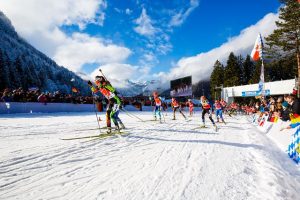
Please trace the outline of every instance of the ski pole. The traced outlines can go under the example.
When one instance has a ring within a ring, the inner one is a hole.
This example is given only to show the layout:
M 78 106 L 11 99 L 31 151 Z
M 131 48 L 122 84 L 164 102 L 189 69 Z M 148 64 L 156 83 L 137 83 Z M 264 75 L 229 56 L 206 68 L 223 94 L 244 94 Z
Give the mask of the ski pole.
M 128 114 L 130 113 L 123 109 L 119 109 L 125 112 L 125 114 L 132 118 L 135 118 L 135 116 L 133 116 L 130 114 Z M 140 120 L 140 119 L 139 118 L 139 120 Z
M 99 122 L 97 113 L 95 100 L 93 96 L 94 112 L 95 110 L 96 119 L 97 121 L 100 134 L 101 134 L 101 130 Z
M 128 112 L 128 111 L 123 108 L 121 110 L 125 112 L 128 116 L 134 117 L 138 119 L 143 122 L 146 122 L 137 116 L 133 114 Z
M 163 116 L 164 122 L 167 122 L 165 120 L 164 111 L 163 113 L 163 108 L 161 108 L 161 113 Z
M 107 80 L 107 79 L 101 69 L 99 69 L 99 70 L 104 78 Z

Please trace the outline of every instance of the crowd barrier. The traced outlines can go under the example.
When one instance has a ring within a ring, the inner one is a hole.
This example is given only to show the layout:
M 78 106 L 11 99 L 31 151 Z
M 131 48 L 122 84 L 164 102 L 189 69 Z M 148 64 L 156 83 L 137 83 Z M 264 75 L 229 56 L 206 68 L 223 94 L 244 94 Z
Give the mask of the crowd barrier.
M 267 135 L 271 140 L 275 142 L 280 149 L 287 153 L 290 158 L 298 164 L 300 163 L 300 128 L 299 126 L 295 128 L 291 129 L 285 129 L 281 131 L 282 128 L 288 127 L 291 123 L 290 121 L 286 122 L 282 121 L 279 118 L 277 122 L 271 122 L 267 121 L 268 116 L 263 115 L 265 116 L 260 117 L 259 115 L 253 115 L 251 119 L 253 124 L 262 132 L 267 134 Z
M 28 113 L 46 113 L 67 112 L 94 112 L 95 108 L 93 104 L 82 104 L 62 103 L 48 103 L 46 104 L 34 102 L 28 102 L 24 103 L 16 102 L 10 102 L 8 103 L 0 102 L 0 114 L 7 114 Z M 129 111 L 139 111 L 136 107 L 129 105 L 124 108 Z M 151 106 L 145 106 L 141 109 L 146 110 L 152 110 Z
M 66 112 L 86 112 L 93 111 L 94 109 L 94 105 L 92 104 L 81 104 L 61 103 L 46 103 L 48 104 L 29 102 L 25 103 L 15 102 L 5 103 L 1 102 L 0 105 L 0 114 L 5 114 L 26 113 L 45 113 Z

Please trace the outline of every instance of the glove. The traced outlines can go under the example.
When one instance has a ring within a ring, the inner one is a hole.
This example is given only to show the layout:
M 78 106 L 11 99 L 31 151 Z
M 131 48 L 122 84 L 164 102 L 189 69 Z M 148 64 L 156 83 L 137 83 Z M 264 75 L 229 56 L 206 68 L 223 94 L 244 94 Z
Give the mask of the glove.
M 89 86 L 93 86 L 92 82 L 89 80 L 88 83 Z

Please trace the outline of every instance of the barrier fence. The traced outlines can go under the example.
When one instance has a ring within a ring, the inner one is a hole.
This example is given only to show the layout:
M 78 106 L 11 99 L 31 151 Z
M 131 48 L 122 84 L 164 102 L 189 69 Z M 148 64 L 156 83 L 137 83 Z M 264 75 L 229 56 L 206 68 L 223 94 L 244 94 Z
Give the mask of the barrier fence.
M 48 104 L 33 102 L 28 102 L 24 103 L 16 102 L 10 102 L 8 103 L 0 102 L 0 114 L 7 114 L 28 113 L 46 113 L 67 112 L 94 112 L 94 105 L 92 104 L 82 104 L 62 103 L 46 103 Z M 141 109 L 135 107 L 131 105 L 128 105 L 124 108 L 129 111 L 138 111 Z M 143 105 L 142 110 L 146 110 L 148 111 L 152 110 L 152 106 L 144 106 Z
M 261 132 L 266 133 L 268 137 L 274 141 L 280 149 L 287 153 L 290 158 L 298 164 L 300 163 L 300 126 L 294 128 L 281 130 L 282 128 L 287 127 L 292 123 L 290 121 L 286 122 L 283 121 L 279 119 L 278 118 L 277 122 L 270 122 L 267 120 L 269 116 L 265 115 L 261 116 L 257 115 L 253 115 L 252 122 Z

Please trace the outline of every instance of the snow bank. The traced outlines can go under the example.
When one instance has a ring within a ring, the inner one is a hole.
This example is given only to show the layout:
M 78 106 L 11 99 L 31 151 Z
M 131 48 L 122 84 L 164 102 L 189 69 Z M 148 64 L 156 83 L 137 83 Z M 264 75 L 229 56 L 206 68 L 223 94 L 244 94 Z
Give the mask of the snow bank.
M 285 122 L 279 119 L 276 123 L 266 121 L 266 117 L 262 117 L 262 118 L 259 123 L 258 120 L 258 116 L 254 114 L 252 121 L 252 122 L 261 132 L 266 133 L 269 138 L 284 152 L 288 152 L 289 148 L 289 146 L 291 143 L 293 139 L 294 135 L 298 128 L 290 129 L 285 129 L 281 131 L 281 128 L 284 128 L 290 125 L 291 122 Z
M 151 120 L 154 113 L 137 111 L 131 113 L 146 121 L 142 122 L 121 112 L 120 117 L 127 128 L 128 134 L 104 139 L 59 140 L 63 138 L 86 136 L 100 134 L 94 113 L 46 113 L 1 115 L 0 120 L 0 199 L 10 200 L 21 199 L 35 199 L 110 200 L 130 199 L 135 200 L 145 199 L 184 200 L 252 200 L 256 199 L 297 200 L 300 194 L 300 170 L 270 139 L 260 132 L 242 115 L 237 118 L 225 116 L 226 124 L 218 123 L 220 130 L 216 134 L 211 128 L 201 129 L 196 128 L 201 124 L 201 112 L 196 112 L 189 123 L 177 112 L 178 119 L 174 121 L 170 112 L 164 114 L 165 122 L 161 124 Z M 99 122 L 101 127 L 106 126 L 105 120 L 105 112 L 98 115 L 103 120 Z M 208 120 L 206 125 L 211 126 Z

